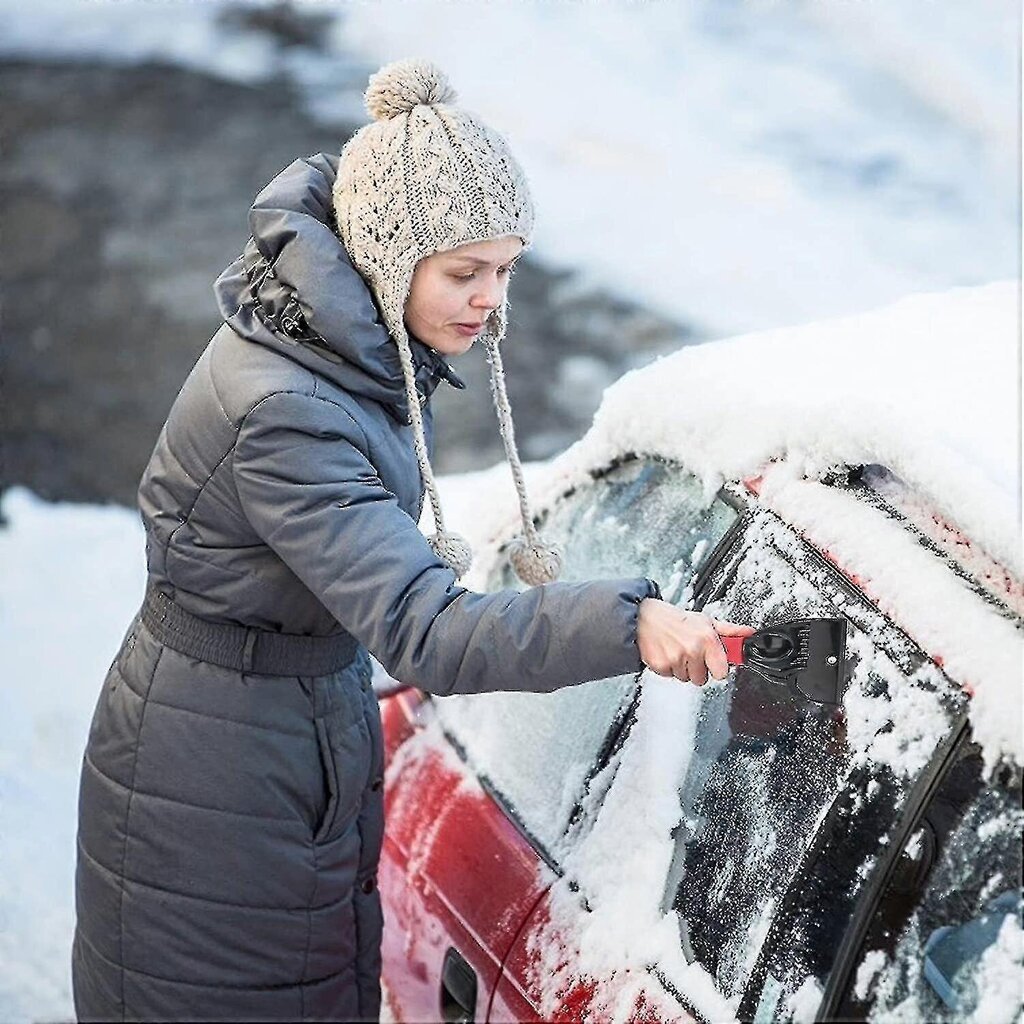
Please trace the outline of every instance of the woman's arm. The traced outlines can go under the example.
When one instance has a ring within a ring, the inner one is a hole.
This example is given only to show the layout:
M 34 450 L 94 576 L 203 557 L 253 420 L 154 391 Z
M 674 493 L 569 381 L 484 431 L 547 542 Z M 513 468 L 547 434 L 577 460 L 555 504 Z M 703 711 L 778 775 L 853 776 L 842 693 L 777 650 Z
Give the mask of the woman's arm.
M 438 559 L 417 526 L 382 483 L 367 455 L 367 442 L 356 420 L 337 403 L 299 393 L 283 392 L 264 397 L 243 419 L 233 455 L 233 474 L 243 511 L 253 528 L 353 636 L 363 643 L 393 677 L 436 694 L 513 690 L 548 691 L 573 683 L 638 671 L 642 666 L 636 639 L 639 604 L 654 591 L 644 577 L 574 583 L 549 583 L 521 592 L 472 593 L 456 583 L 454 572 Z

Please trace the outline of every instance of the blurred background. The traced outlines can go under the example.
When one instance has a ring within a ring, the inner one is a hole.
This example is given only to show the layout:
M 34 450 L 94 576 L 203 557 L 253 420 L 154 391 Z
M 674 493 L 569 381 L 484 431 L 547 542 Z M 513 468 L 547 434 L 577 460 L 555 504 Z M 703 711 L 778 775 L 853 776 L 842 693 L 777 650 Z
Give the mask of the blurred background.
M 1017 0 L 648 0 L 477 0 L 352 2 L 191 0 L 0 0 L 0 678 L 6 713 L 0 739 L 0 1020 L 72 1019 L 68 970 L 77 773 L 88 722 L 104 672 L 141 595 L 145 566 L 135 489 L 171 402 L 219 322 L 211 285 L 246 242 L 248 205 L 266 182 L 295 157 L 336 151 L 367 118 L 361 98 L 369 74 L 386 61 L 427 56 L 445 68 L 461 102 L 506 135 L 532 183 L 538 215 L 536 242 L 510 286 L 511 327 L 503 349 L 523 457 L 545 459 L 583 434 L 608 382 L 676 346 L 867 309 L 905 295 L 1020 276 L 1020 14 Z M 448 474 L 490 466 L 502 456 L 482 352 L 473 350 L 453 363 L 470 387 L 436 393 L 437 470 Z
M 532 182 L 538 213 L 537 241 L 510 289 L 513 322 L 504 351 L 524 456 L 542 459 L 562 449 L 587 428 L 603 388 L 625 369 L 679 344 L 865 309 L 902 295 L 1015 275 L 1018 261 L 1018 4 L 1013 0 L 815 0 L 781 3 L 683 0 L 643 3 L 483 2 L 180 2 L 156 0 L 0 0 L 0 187 L 5 475 L 0 485 L 24 484 L 45 498 L 134 504 L 137 482 L 172 399 L 219 321 L 210 284 L 246 242 L 248 204 L 275 173 L 301 154 L 334 151 L 367 119 L 361 97 L 368 75 L 385 61 L 418 54 L 438 60 L 466 105 L 506 134 Z M 491 465 L 502 454 L 479 350 L 456 362 L 471 387 L 464 393 L 438 391 L 438 470 L 446 473 Z

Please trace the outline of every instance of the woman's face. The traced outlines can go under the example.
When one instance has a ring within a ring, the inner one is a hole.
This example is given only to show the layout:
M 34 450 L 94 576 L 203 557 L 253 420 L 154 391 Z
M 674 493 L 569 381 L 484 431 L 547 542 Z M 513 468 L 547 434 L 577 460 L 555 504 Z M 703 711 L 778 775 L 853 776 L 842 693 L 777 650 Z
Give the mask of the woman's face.
M 500 238 L 464 244 L 423 258 L 416 265 L 404 311 L 404 321 L 407 331 L 416 338 L 441 354 L 458 355 L 468 351 L 490 313 L 503 302 L 512 268 L 524 245 L 519 236 L 509 235 Z

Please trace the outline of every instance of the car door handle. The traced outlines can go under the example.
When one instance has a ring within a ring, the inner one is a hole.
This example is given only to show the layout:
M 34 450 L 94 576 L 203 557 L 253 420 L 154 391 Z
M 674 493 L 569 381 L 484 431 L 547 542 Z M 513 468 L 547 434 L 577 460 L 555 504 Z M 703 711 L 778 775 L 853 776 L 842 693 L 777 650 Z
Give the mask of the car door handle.
M 477 977 L 475 971 L 455 948 L 449 948 L 446 953 L 442 970 L 441 987 L 441 998 L 442 1020 L 454 1024 L 474 1024 L 477 994 Z

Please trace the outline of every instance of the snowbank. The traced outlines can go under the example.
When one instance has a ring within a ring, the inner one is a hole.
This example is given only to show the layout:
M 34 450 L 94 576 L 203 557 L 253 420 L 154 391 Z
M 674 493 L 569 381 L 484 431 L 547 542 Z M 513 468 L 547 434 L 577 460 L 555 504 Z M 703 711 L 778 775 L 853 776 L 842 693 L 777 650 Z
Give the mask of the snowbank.
M 145 581 L 144 532 L 138 515 L 122 508 L 46 502 L 18 486 L 2 494 L 2 513 L 8 524 L 0 530 L 0 663 L 5 710 L 0 725 L 0 815 L 4 828 L 0 844 L 0 1019 L 6 1021 L 73 1020 L 70 981 L 71 940 L 74 916 L 73 878 L 79 769 L 92 714 L 106 671 L 142 598 Z

